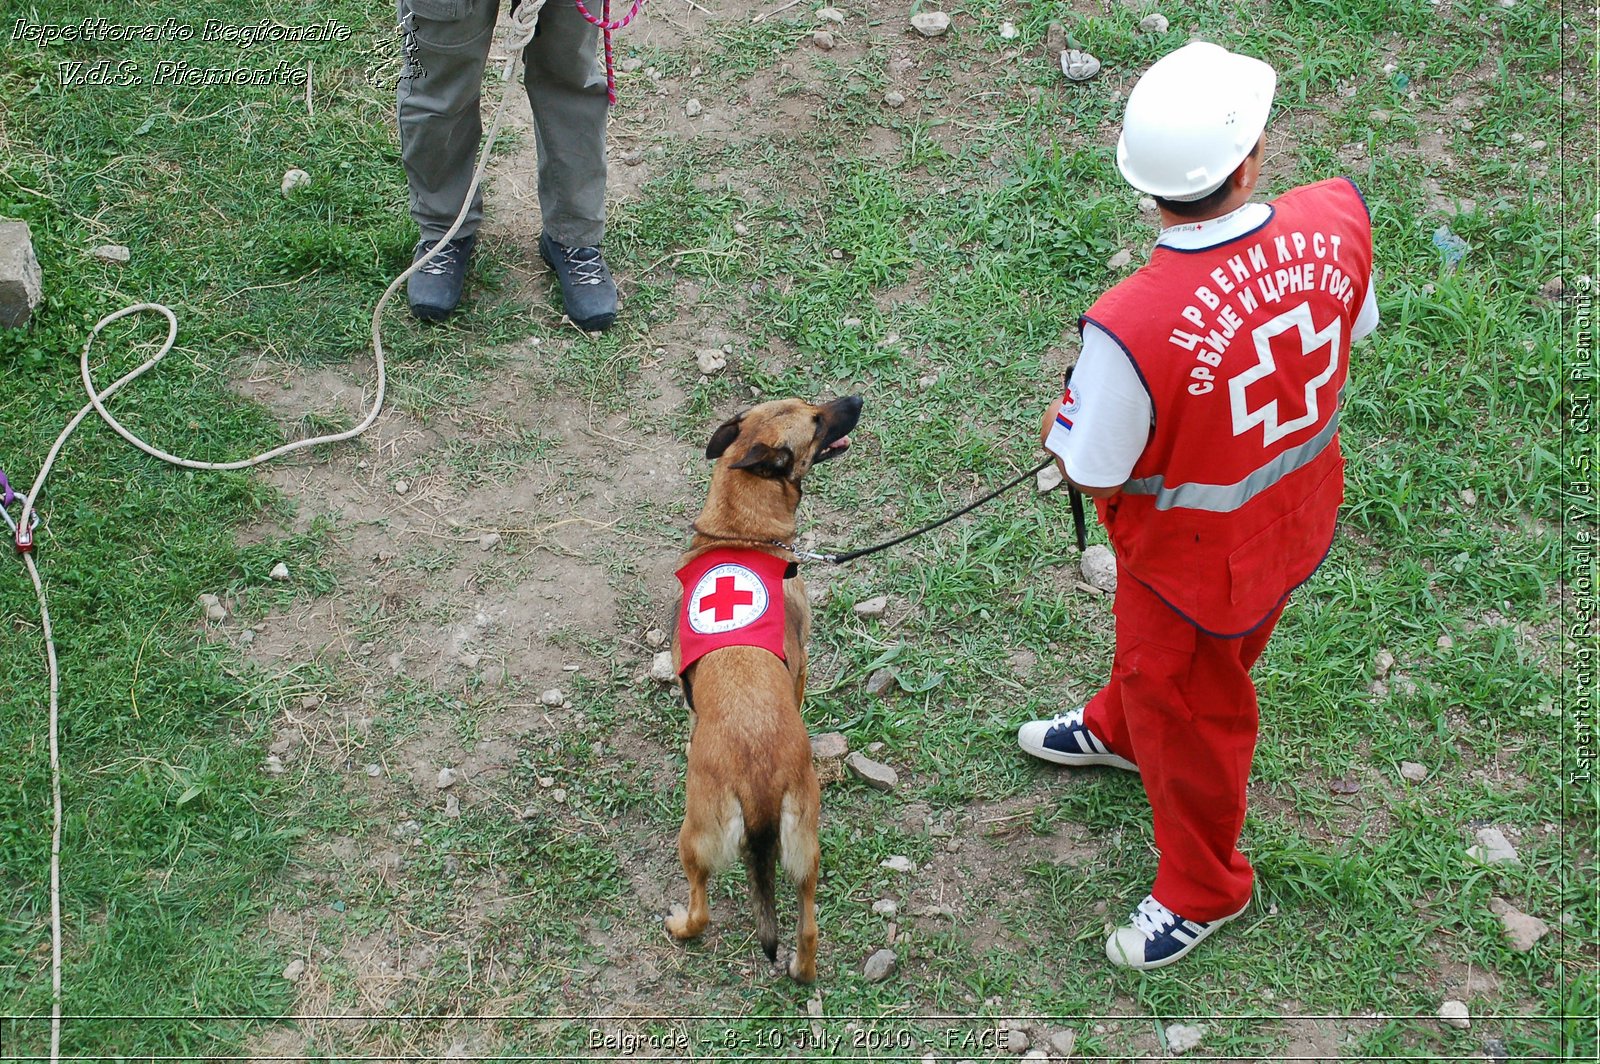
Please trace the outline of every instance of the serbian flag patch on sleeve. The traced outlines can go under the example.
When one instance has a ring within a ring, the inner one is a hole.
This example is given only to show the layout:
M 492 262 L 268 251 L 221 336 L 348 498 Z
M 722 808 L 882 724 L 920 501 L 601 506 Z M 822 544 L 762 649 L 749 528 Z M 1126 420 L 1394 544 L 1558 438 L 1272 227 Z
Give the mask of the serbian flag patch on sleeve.
M 785 611 L 783 583 L 792 563 L 766 552 L 742 548 L 717 548 L 697 556 L 675 573 L 684 591 L 677 630 L 681 659 L 680 673 L 710 651 L 729 646 L 751 646 L 764 648 L 784 660 Z

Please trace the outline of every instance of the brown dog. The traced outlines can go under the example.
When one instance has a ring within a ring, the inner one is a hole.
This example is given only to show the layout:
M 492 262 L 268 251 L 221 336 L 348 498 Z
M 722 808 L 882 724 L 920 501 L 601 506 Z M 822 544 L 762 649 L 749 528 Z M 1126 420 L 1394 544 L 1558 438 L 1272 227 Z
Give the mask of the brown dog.
M 678 941 L 700 936 L 709 922 L 708 881 L 738 856 L 743 857 L 754 904 L 759 941 L 769 959 L 777 959 L 775 876 L 779 862 L 799 892 L 797 946 L 788 973 L 803 983 L 816 979 L 815 893 L 819 871 L 819 791 L 807 730 L 800 713 L 806 681 L 806 650 L 810 629 L 810 606 L 786 544 L 793 543 L 802 479 L 815 463 L 841 454 L 859 417 L 862 400 L 851 395 L 820 406 L 797 400 L 768 401 L 726 422 L 713 435 L 705 453 L 716 462 L 709 493 L 678 575 L 685 586 L 672 658 L 691 709 L 692 733 L 688 757 L 686 814 L 679 836 L 679 853 L 690 888 L 689 909 L 667 918 L 666 929 Z

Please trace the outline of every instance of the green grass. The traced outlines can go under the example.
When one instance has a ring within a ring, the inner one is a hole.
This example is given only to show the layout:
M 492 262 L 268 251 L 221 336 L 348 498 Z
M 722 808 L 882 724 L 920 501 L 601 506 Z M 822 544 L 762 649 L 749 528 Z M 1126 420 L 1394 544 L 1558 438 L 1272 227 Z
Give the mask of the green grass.
M 425 1018 L 316 1027 L 316 1053 L 438 1052 L 459 1038 L 490 1057 L 591 1051 L 596 1029 L 794 1056 L 993 1056 L 985 1020 L 934 1021 L 927 1015 L 1044 1016 L 1079 1031 L 1079 1056 L 1160 1052 L 1170 1022 L 1207 1022 L 1203 1055 L 1272 1060 L 1299 1032 L 1288 1016 L 1328 1016 L 1345 1057 L 1472 1058 L 1494 1043 L 1513 1059 L 1584 1058 L 1594 1044 L 1597 793 L 1568 742 L 1592 721 L 1592 694 L 1561 668 L 1587 635 L 1574 589 L 1593 579 L 1593 443 L 1566 416 L 1595 380 L 1573 376 L 1578 304 L 1540 295 L 1550 277 L 1594 272 L 1591 31 L 1565 31 L 1548 4 L 1168 3 L 1166 39 L 1136 32 L 1137 14 L 972 0 L 939 41 L 889 35 L 904 12 L 847 3 L 846 47 L 812 56 L 804 7 L 757 25 L 733 18 L 671 47 L 633 50 L 679 87 L 698 65 L 707 102 L 765 79 L 749 106 L 800 105 L 779 136 L 657 137 L 641 190 L 613 207 L 606 249 L 628 297 L 620 326 L 594 342 L 555 336 L 555 302 L 508 295 L 512 255 L 487 243 L 464 315 L 447 330 L 389 320 L 394 402 L 425 425 L 468 414 L 474 426 L 402 472 L 475 492 L 557 477 L 569 502 L 595 492 L 552 429 L 476 409 L 485 381 L 517 371 L 513 342 L 544 335 L 528 392 L 588 408 L 592 424 L 673 388 L 686 397 L 650 427 L 689 449 L 751 396 L 861 392 L 868 401 L 854 452 L 809 483 L 804 523 L 826 547 L 852 547 L 934 518 L 1031 463 L 1038 416 L 1075 342 L 1071 322 L 1117 275 L 1104 264 L 1120 248 L 1142 257 L 1154 234 L 1107 147 L 1134 72 L 1190 33 L 1282 58 L 1268 173 L 1271 189 L 1347 171 L 1373 210 L 1383 327 L 1356 351 L 1343 431 L 1349 496 L 1333 555 L 1293 603 L 1256 672 L 1264 711 L 1244 843 L 1259 873 L 1253 910 L 1179 968 L 1140 977 L 1105 965 L 1102 930 L 1143 896 L 1156 866 L 1142 793 L 1131 776 L 1044 770 L 1015 752 L 1014 726 L 1092 695 L 1111 665 L 1110 600 L 1079 592 L 1064 501 L 1022 490 L 925 539 L 834 573 L 816 619 L 808 727 L 842 732 L 902 773 L 893 796 L 843 782 L 824 791 L 822 1049 L 807 1046 L 810 991 L 770 975 L 753 941 L 740 877 L 718 881 L 713 933 L 681 951 L 663 944 L 646 884 L 682 900 L 672 840 L 681 811 L 683 712 L 672 692 L 636 683 L 646 657 L 635 618 L 609 639 L 567 628 L 546 639 L 585 668 L 563 685 L 584 723 L 529 730 L 492 796 L 467 791 L 454 818 L 434 792 L 348 786 L 342 760 L 276 777 L 259 771 L 276 720 L 310 691 L 375 718 L 338 755 L 359 769 L 431 741 L 463 754 L 539 692 L 467 679 L 363 678 L 321 658 L 263 678 L 205 630 L 198 595 L 217 593 L 247 622 L 351 589 L 338 565 L 346 528 L 288 533 L 295 505 L 252 476 L 175 473 L 85 422 L 48 485 L 39 554 L 62 650 L 68 1049 L 129 1056 L 234 1052 L 275 1025 L 208 1017 L 283 1015 L 305 1004 L 279 973 L 311 948 L 329 1007 Z M 261 45 L 249 63 L 314 62 L 314 110 L 299 91 L 66 89 L 54 80 L 58 57 L 157 59 L 162 47 L 0 43 L 0 215 L 29 221 L 48 292 L 28 329 L 0 334 L 0 465 L 20 484 L 82 401 L 72 360 L 96 317 L 129 301 L 160 298 L 183 316 L 179 347 L 114 406 L 136 431 L 188 456 L 232 459 L 282 442 L 278 420 L 229 385 L 257 355 L 311 370 L 361 358 L 372 300 L 408 259 L 412 239 L 391 119 L 389 12 L 340 2 L 317 11 L 353 29 L 345 45 Z M 0 582 L 0 915 L 0 1013 L 0 1052 L 39 1052 L 48 1031 L 48 799 L 42 650 L 21 566 Z M 699 496 L 690 488 L 664 512 L 635 504 L 595 555 L 619 601 L 660 600 L 639 554 L 671 554 Z M 449 625 L 470 593 L 458 587 L 391 612 L 368 596 L 348 638 L 380 661 L 404 624 Z M 425 976 L 374 992 L 345 943 L 431 948 Z M 1036 55 L 1052 18 L 1107 63 L 1098 82 L 1069 87 Z M 157 327 L 143 320 L 111 328 L 95 347 L 103 381 L 144 359 Z M 395 570 L 438 590 L 460 563 L 458 543 L 408 541 Z M 1528 955 L 1509 950 L 1487 902 L 1498 895 L 1557 928 Z M 718 330 L 735 346 L 728 372 L 702 379 L 680 352 L 652 354 L 663 329 L 680 348 Z M 539 578 L 541 552 L 515 536 L 480 574 L 491 592 Z M 1476 827 L 1493 824 L 1519 836 L 1520 869 L 1475 868 L 1464 856 Z M 859 973 L 887 931 L 872 902 L 898 899 L 899 974 L 875 985 Z M 1467 1033 L 1433 1020 L 1447 984 L 1491 972 Z M 920 63 L 904 109 L 882 107 L 891 56 L 909 49 Z M 336 838 L 401 855 L 389 878 L 327 853 Z M 644 74 L 625 76 L 616 126 L 649 128 Z M 1445 223 L 1472 248 L 1447 271 L 1431 239 Z M 242 20 L 231 7 L 190 0 L 178 21 Z M 85 251 L 107 241 L 134 248 L 127 268 L 99 265 Z M 290 164 L 313 171 L 312 187 L 286 200 L 277 181 Z M 272 911 L 293 917 L 318 947 L 267 930 Z M 860 684 L 886 666 L 902 690 L 873 700 Z M 236 48 L 194 45 L 190 62 L 237 63 Z M 533 1020 L 623 1011 L 644 1003 L 634 1021 Z M 174 14 L 169 5 L 133 3 L 117 22 Z M 1370 690 L 1380 649 L 1396 659 L 1386 690 Z M 889 594 L 888 616 L 864 620 L 850 606 Z M 1402 760 L 1429 766 L 1422 785 L 1398 777 Z M 881 867 L 892 854 L 918 863 L 910 876 Z M 295 573 L 286 587 L 266 575 L 284 557 Z M 343 419 L 307 414 L 296 433 Z

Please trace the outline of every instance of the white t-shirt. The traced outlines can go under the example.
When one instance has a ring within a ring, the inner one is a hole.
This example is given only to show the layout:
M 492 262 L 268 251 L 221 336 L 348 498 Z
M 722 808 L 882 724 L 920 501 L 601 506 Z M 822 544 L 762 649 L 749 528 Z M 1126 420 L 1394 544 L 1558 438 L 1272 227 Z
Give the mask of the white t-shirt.
M 1130 358 L 1110 335 L 1092 323 L 1085 323 L 1080 355 L 1071 375 L 1071 402 L 1064 405 L 1045 442 L 1045 448 L 1062 460 L 1068 478 L 1079 485 L 1096 488 L 1121 486 L 1128 479 L 1149 438 L 1153 415 L 1151 400 Z M 1200 222 L 1164 228 L 1156 243 L 1181 250 L 1198 250 L 1235 239 L 1260 227 L 1270 219 L 1270 207 L 1264 203 L 1247 203 L 1229 214 Z M 1370 334 L 1379 324 L 1379 313 L 1371 283 L 1352 331 L 1352 342 Z

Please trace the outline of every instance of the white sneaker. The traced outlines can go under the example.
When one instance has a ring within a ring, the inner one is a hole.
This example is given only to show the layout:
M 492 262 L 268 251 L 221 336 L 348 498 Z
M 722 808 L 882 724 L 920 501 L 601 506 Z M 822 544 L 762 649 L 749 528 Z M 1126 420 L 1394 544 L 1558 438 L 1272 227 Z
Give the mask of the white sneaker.
M 1114 965 L 1141 970 L 1160 968 L 1178 961 L 1218 928 L 1242 914 L 1248 906 L 1248 901 L 1235 913 L 1205 923 L 1186 919 L 1168 909 L 1148 894 L 1132 915 L 1130 925 L 1116 929 L 1106 942 L 1106 955 Z
M 1111 751 L 1109 747 L 1089 730 L 1084 722 L 1084 706 L 1052 718 L 1027 722 L 1019 728 L 1017 737 L 1020 748 L 1034 756 L 1051 762 L 1073 766 L 1103 765 L 1134 772 L 1138 771 L 1135 763 Z

